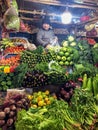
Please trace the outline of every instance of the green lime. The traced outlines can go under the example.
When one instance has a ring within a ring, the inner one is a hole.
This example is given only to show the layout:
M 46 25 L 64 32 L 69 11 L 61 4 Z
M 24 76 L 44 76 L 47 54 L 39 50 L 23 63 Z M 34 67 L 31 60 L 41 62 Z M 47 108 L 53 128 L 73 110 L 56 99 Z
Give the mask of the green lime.
M 68 51 L 67 50 L 67 47 L 62 47 L 61 51 L 62 50 L 64 52 Z
M 64 65 L 63 61 L 61 61 L 60 60 L 59 65 Z
M 62 59 L 62 61 L 66 61 L 66 57 L 64 56 L 60 59 Z
M 64 56 L 64 52 L 62 51 L 60 51 L 59 54 L 60 56 Z
M 68 51 L 67 53 L 66 51 L 65 56 L 69 56 L 70 55 Z
M 59 56 L 57 56 L 57 60 L 61 60 L 61 57 Z
M 72 54 L 70 54 L 70 57 L 73 58 L 75 56 Z
M 70 48 L 69 47 L 68 51 L 71 55 L 73 52 L 74 51 Z
M 73 65 L 73 61 L 70 61 L 70 65 Z
M 65 65 L 68 66 L 69 64 L 68 60 L 67 62 L 66 60 Z
M 67 60 L 70 61 L 71 61 L 71 57 L 67 57 Z

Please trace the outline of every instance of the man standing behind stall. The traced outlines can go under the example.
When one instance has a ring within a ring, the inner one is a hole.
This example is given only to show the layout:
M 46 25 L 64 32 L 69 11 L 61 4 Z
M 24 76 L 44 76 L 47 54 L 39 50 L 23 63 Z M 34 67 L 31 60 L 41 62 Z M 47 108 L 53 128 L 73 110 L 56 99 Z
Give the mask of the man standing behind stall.
M 42 28 L 40 29 L 39 30 L 37 34 L 37 41 L 38 45 L 43 45 L 41 46 L 46 47 L 50 45 L 54 46 L 59 45 L 58 43 L 58 39 L 55 35 L 53 31 L 51 25 L 50 27 L 50 22 L 49 18 L 45 18 L 44 20 L 43 18 L 42 24 Z

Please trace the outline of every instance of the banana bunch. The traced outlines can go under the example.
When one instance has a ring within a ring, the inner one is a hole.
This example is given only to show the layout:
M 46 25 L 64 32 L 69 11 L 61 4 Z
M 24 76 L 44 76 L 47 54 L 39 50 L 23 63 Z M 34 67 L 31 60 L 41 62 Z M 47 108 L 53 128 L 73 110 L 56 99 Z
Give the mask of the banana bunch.
M 89 24 L 91 25 L 88 24 L 86 25 L 85 26 L 85 30 L 87 31 L 91 31 L 95 26 L 95 24 Z
M 2 44 L 2 48 L 5 49 L 5 48 L 15 46 L 13 42 L 8 38 L 3 38 L 1 44 Z

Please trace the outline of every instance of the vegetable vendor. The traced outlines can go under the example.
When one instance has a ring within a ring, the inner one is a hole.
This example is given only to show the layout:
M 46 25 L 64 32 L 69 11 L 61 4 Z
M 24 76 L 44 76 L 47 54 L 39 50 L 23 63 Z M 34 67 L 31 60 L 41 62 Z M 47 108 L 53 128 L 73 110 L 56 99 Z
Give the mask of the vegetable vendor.
M 45 47 L 53 45 L 52 46 L 60 45 L 58 43 L 58 39 L 55 35 L 50 24 L 50 22 L 49 17 L 48 19 L 47 17 L 43 19 L 42 24 L 42 28 L 40 29 L 39 30 L 37 34 L 37 39 L 38 45 L 43 45 L 41 46 Z

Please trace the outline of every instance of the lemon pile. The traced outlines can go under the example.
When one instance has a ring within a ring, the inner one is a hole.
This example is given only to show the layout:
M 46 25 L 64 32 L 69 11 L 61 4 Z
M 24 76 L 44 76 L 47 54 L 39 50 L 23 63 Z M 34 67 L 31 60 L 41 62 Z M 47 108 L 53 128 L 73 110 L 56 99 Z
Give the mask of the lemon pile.
M 30 101 L 31 107 L 35 108 L 40 107 L 42 107 L 50 104 L 57 98 L 55 94 L 51 95 L 50 94 L 49 90 L 44 91 L 46 92 L 38 91 L 40 92 L 34 92 L 33 95 L 28 95 L 28 97 Z

